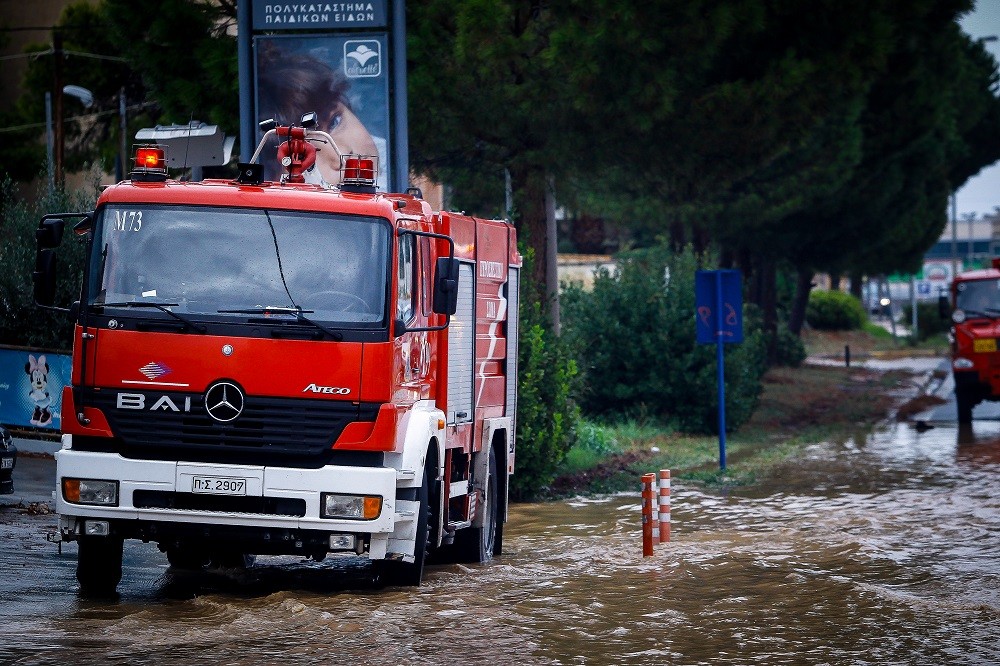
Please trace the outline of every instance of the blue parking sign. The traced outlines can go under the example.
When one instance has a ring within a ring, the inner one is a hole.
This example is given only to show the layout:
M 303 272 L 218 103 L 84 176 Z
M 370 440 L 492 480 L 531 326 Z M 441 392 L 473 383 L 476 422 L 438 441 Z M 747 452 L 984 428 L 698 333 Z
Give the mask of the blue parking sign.
M 743 341 L 742 300 L 741 271 L 728 269 L 714 271 L 702 270 L 696 272 L 695 292 L 696 300 L 696 334 L 698 344 L 711 344 L 720 340 L 726 343 L 739 343 Z

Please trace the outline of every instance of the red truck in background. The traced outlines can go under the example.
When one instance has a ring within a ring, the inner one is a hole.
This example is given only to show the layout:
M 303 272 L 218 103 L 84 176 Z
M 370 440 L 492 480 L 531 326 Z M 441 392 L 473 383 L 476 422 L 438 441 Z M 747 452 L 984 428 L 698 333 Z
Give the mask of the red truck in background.
M 306 119 L 301 126 L 261 126 L 282 141 L 278 154 L 287 172 L 279 182 L 263 182 L 256 154 L 234 181 L 179 182 L 168 178 L 162 149 L 139 148 L 131 180 L 105 188 L 92 212 L 44 216 L 37 231 L 35 297 L 40 306 L 53 308 L 56 282 L 55 253 L 68 222 L 88 246 L 80 300 L 67 310 L 74 319 L 73 374 L 62 401 L 62 448 L 57 454 L 58 540 L 78 542 L 77 577 L 84 595 L 113 595 L 122 576 L 123 541 L 156 542 L 173 567 L 244 566 L 257 554 L 293 554 L 316 558 L 343 553 L 372 559 L 374 575 L 392 584 L 420 585 L 427 554 L 447 547 L 453 560 L 483 562 L 501 553 L 509 477 L 514 471 L 519 279 L 521 260 L 510 223 L 435 211 L 416 192 L 389 194 L 376 192 L 377 157 L 343 155 L 340 188 L 304 184 L 301 174 L 332 139 Z
M 994 259 L 991 268 L 965 272 L 955 276 L 950 289 L 950 298 L 942 295 L 940 304 L 942 317 L 950 315 L 952 322 L 950 337 L 958 423 L 971 423 L 973 407 L 985 400 L 1000 401 L 1000 355 L 997 344 L 1000 333 L 1000 259 Z

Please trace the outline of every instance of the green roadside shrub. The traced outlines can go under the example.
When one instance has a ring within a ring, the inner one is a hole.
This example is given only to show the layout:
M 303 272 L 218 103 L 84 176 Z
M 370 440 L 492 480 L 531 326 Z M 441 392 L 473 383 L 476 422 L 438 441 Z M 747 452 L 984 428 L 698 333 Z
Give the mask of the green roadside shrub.
M 530 250 L 526 250 L 521 283 L 519 324 L 520 328 L 518 355 L 519 387 L 516 433 L 517 441 L 516 472 L 510 479 L 510 495 L 513 500 L 523 500 L 535 497 L 552 481 L 558 465 L 576 441 L 579 418 L 579 409 L 575 400 L 579 387 L 579 378 L 576 363 L 564 340 L 554 335 L 543 303 L 544 297 L 539 288 L 530 281 L 532 256 Z
M 951 325 L 951 318 L 941 318 L 938 303 L 936 302 L 918 302 L 917 307 L 917 337 L 920 342 L 936 335 L 947 333 Z
M 77 192 L 68 192 L 61 188 L 45 192 L 32 203 L 16 197 L 14 183 L 7 178 L 0 185 L 0 265 L 3 269 L 0 273 L 0 344 L 59 350 L 71 349 L 73 324 L 68 314 L 44 310 L 34 305 L 32 276 L 36 252 L 35 233 L 42 215 L 57 212 L 78 212 L 92 210 L 96 201 L 97 185 Z M 83 272 L 85 248 L 83 241 L 72 233 L 71 225 L 67 225 L 62 244 L 57 250 L 57 274 L 56 305 L 66 307 L 79 298 Z
M 867 319 L 863 306 L 858 299 L 847 293 L 836 290 L 815 290 L 810 293 L 806 311 L 806 321 L 812 327 L 819 330 L 859 330 Z
M 776 365 L 791 367 L 799 367 L 805 359 L 807 355 L 803 341 L 800 337 L 790 332 L 787 327 L 783 325 L 779 325 L 777 330 L 775 352 L 776 350 L 775 361 Z
M 597 274 L 592 292 L 573 285 L 562 292 L 563 333 L 576 353 L 586 383 L 580 399 L 585 415 L 612 419 L 650 416 L 686 432 L 717 432 L 716 346 L 698 344 L 695 339 L 694 281 L 699 258 L 690 250 L 675 254 L 663 246 L 619 256 L 615 273 L 603 269 Z M 744 311 L 744 343 L 725 345 L 725 362 L 727 429 L 736 429 L 749 418 L 759 397 L 766 360 L 766 347 L 758 318 Z

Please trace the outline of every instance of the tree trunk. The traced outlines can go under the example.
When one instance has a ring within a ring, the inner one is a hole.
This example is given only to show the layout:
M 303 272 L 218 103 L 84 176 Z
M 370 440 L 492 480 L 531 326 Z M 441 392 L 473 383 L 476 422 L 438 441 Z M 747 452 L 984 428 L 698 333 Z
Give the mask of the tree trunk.
M 850 293 L 860 300 L 863 293 L 863 275 L 857 271 L 852 271 L 850 274 Z
M 761 300 L 760 304 L 763 314 L 763 328 L 767 341 L 768 363 L 774 364 L 777 354 L 777 323 L 776 262 L 768 257 L 761 262 L 759 271 L 760 279 L 760 292 Z
M 533 253 L 532 272 L 528 277 L 535 287 L 535 294 L 546 294 L 544 306 L 551 318 L 553 311 L 558 317 L 558 289 L 553 293 L 551 289 L 553 279 L 557 285 L 554 229 L 552 243 L 549 242 L 549 228 L 547 210 L 547 177 L 544 169 L 520 166 L 510 169 L 514 201 L 517 214 L 514 220 L 519 239 Z
M 812 285 L 813 271 L 799 268 L 797 275 L 796 289 L 789 317 L 788 327 L 790 332 L 799 337 L 805 318 L 805 314 L 809 296 Z
M 697 224 L 692 230 L 692 242 L 694 251 L 699 257 L 704 255 L 707 251 L 711 243 L 711 239 L 707 229 Z
M 686 237 L 685 227 L 683 223 L 678 221 L 675 221 L 669 224 L 669 230 L 670 246 L 673 251 L 678 252 L 682 251 L 686 243 L 687 238 Z
M 554 178 L 547 174 L 545 181 L 544 200 L 546 227 L 546 252 L 545 256 L 546 270 L 545 280 L 546 293 L 550 306 L 549 313 L 552 330 L 557 337 L 560 333 L 560 315 L 559 298 L 557 227 L 555 215 L 556 202 Z

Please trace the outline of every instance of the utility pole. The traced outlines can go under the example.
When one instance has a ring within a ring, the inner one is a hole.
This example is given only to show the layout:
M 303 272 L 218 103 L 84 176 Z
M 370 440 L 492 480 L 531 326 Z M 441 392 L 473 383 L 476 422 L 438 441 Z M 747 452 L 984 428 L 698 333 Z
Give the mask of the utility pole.
M 118 182 L 124 180 L 129 170 L 127 166 L 127 127 L 126 104 L 125 87 L 120 88 L 119 101 L 119 158 L 116 167 L 117 172 L 116 174 Z
M 958 273 L 957 262 L 958 264 L 957 251 L 957 190 L 952 192 L 951 201 L 951 264 L 952 270 L 951 279 L 954 279 Z
M 546 293 L 549 303 L 549 312 L 553 333 L 557 336 L 561 334 L 559 299 L 559 280 L 558 275 L 556 206 L 555 179 L 547 174 L 545 182 L 545 193 L 544 197 L 546 221 L 546 249 L 544 259 L 546 266 Z
M 54 126 L 54 160 L 55 182 L 60 186 L 63 182 L 64 144 L 64 124 L 62 68 L 63 55 L 62 40 L 62 34 L 56 27 L 53 31 L 53 96 Z

